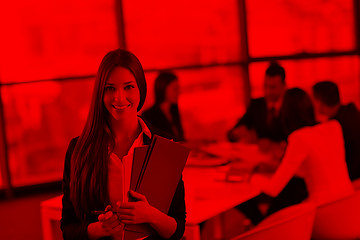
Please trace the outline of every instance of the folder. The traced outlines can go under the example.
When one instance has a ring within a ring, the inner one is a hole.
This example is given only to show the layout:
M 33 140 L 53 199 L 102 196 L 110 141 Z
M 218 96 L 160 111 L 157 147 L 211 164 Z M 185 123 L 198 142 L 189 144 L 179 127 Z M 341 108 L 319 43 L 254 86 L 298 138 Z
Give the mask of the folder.
M 154 135 L 150 146 L 139 147 L 135 148 L 133 162 L 130 185 L 130 189 L 146 196 L 148 202 L 152 206 L 166 214 L 168 213 L 171 203 L 181 177 L 182 172 L 189 154 L 190 153 L 190 149 L 180 144 L 157 135 Z M 140 232 L 149 235 L 154 231 L 146 224 L 139 224 L 137 225 L 126 225 L 125 230 L 132 232 Z
M 131 176 L 130 185 L 130 190 L 136 191 L 136 185 L 138 184 L 138 180 L 142 171 L 143 166 L 149 146 L 140 146 L 142 147 L 137 147 L 134 149 L 134 153 L 133 160 Z

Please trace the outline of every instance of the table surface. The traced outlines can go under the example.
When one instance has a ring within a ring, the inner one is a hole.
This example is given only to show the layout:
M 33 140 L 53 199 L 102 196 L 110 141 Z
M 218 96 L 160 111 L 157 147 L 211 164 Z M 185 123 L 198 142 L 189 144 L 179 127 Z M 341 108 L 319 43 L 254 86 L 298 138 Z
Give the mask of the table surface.
M 225 180 L 226 172 L 221 166 L 216 168 L 184 168 L 183 176 L 185 187 L 185 198 L 187 213 L 187 224 L 192 225 L 198 224 L 222 213 L 258 195 L 260 192 L 252 187 L 248 182 L 230 182 Z

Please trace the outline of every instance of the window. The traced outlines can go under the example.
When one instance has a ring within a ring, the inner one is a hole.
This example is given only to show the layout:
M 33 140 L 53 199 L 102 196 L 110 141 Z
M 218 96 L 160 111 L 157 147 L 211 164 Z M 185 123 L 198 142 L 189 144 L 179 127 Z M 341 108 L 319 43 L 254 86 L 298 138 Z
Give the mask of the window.
M 81 132 L 87 116 L 93 85 L 93 79 L 84 80 L 64 81 L 60 82 L 56 81 L 50 81 L 35 83 L 18 84 L 9 86 L 3 86 L 2 88 L 5 117 L 8 150 L 9 156 L 9 165 L 13 186 L 21 186 L 53 181 L 61 179 L 65 154 L 66 150 L 71 138 L 78 136 Z
M 114 1 L 110 0 L 98 1 L 78 1 L 66 0 L 57 2 L 42 0 L 22 1 L 20 5 L 18 1 L 6 1 L 2 7 L 3 12 L 0 17 L 2 24 L 1 32 L 4 37 L 0 37 L 0 50 L 1 82 L 6 83 L 34 81 L 40 80 L 92 75 L 95 73 L 104 54 L 110 50 L 117 48 L 117 28 L 115 20 Z
M 175 2 L 171 1 L 158 0 L 154 1 L 142 1 L 139 8 L 139 2 L 128 0 L 122 1 L 124 6 L 125 32 L 127 47 L 139 57 L 145 69 L 156 69 L 196 65 L 203 65 L 215 63 L 224 63 L 238 61 L 240 56 L 240 38 L 237 1 L 233 0 L 228 1 L 206 0 L 199 0 L 195 1 L 189 0 Z
M 315 0 L 310 1 L 298 0 L 274 0 L 270 1 L 264 0 L 246 0 L 247 13 L 249 49 L 250 56 L 255 57 L 298 54 L 303 53 L 310 53 L 333 52 L 354 50 L 355 46 L 355 36 L 353 0 L 335 0 L 331 1 Z
M 128 49 L 138 56 L 145 69 L 150 70 L 176 68 L 181 90 L 179 105 L 185 133 L 187 139 L 211 139 L 224 140 L 227 130 L 231 128 L 244 110 L 245 102 L 243 95 L 243 69 L 234 63 L 239 63 L 241 55 L 238 4 L 236 0 L 224 1 L 208 0 L 192 1 L 188 0 L 176 2 L 162 0 L 141 2 L 141 9 L 136 1 L 123 1 L 125 24 L 125 35 Z M 149 94 L 144 109 L 152 105 L 153 97 L 153 83 L 157 73 L 153 71 L 147 73 L 148 87 Z

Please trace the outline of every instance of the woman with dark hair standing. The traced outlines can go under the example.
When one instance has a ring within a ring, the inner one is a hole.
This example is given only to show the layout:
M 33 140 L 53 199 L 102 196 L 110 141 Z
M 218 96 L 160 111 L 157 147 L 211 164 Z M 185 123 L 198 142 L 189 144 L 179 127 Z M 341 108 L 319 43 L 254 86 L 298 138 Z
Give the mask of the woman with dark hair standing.
M 259 186 L 265 194 L 275 197 L 281 192 L 290 179 L 297 175 L 304 179 L 308 193 L 308 199 L 320 205 L 351 195 L 354 191 L 348 173 L 345 160 L 345 156 L 344 143 L 341 126 L 335 119 L 327 122 L 316 124 L 314 110 L 310 97 L 302 90 L 298 88 L 294 88 L 288 90 L 285 94 L 283 102 L 282 122 L 288 137 L 288 142 L 283 159 L 274 175 L 269 180 L 259 175 L 252 176 L 251 182 Z
M 133 224 L 148 223 L 156 232 L 150 239 L 180 239 L 184 232 L 185 220 L 184 183 L 180 180 L 167 215 L 148 204 L 145 196 L 129 190 L 133 153 L 135 147 L 148 144 L 153 134 L 160 134 L 154 129 L 149 129 L 145 122 L 137 114 L 144 103 L 146 95 L 146 81 L 142 67 L 138 59 L 130 52 L 123 50 L 115 50 L 108 53 L 103 59 L 97 72 L 89 114 L 84 128 L 80 136 L 71 140 L 66 154 L 63 179 L 63 191 L 61 228 L 64 239 L 124 239 L 124 224 Z M 105 210 L 106 213 L 98 215 L 92 214 L 97 210 Z M 128 196 L 135 198 L 137 202 L 128 202 Z
M 178 105 L 179 88 L 178 79 L 174 73 L 170 72 L 161 72 L 155 80 L 154 88 L 155 96 L 155 104 L 149 109 L 143 112 L 142 117 L 149 122 L 149 123 L 173 136 L 175 140 L 180 141 L 184 141 L 184 135 L 179 112 Z

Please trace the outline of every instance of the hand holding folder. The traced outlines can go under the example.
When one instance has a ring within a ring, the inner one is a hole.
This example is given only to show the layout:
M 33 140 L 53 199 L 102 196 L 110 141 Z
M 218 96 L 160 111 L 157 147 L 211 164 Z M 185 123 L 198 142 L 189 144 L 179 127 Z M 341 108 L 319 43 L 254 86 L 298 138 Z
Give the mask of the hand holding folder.
M 168 213 L 172 200 L 181 177 L 182 172 L 189 154 L 190 149 L 180 144 L 159 136 L 155 135 L 150 145 L 136 148 L 135 147 L 130 186 L 130 189 L 141 194 L 145 195 L 149 204 L 166 214 Z M 146 224 L 142 224 L 138 225 L 128 225 L 124 228 L 128 231 L 149 234 L 151 234 L 151 228 Z

